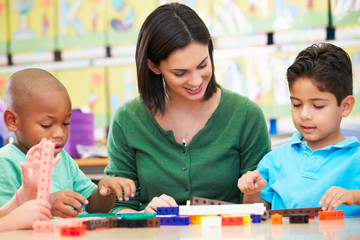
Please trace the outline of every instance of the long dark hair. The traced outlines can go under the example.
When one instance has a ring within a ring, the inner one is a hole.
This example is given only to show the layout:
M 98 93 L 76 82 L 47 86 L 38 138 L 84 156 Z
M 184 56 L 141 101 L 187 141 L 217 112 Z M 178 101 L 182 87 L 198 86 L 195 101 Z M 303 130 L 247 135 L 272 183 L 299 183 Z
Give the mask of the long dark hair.
M 166 93 L 164 88 L 162 76 L 154 74 L 148 67 L 148 58 L 157 66 L 163 60 L 167 58 L 174 51 L 185 47 L 192 42 L 196 42 L 208 45 L 209 52 L 212 68 L 212 75 L 203 100 L 209 99 L 216 91 L 218 84 L 215 79 L 213 57 L 213 45 L 209 31 L 204 23 L 194 10 L 185 5 L 177 3 L 170 3 L 158 7 L 147 17 L 142 26 L 139 35 L 136 48 L 136 62 L 139 94 L 145 106 L 155 114 L 158 110 L 163 114 L 165 110 L 165 101 Z

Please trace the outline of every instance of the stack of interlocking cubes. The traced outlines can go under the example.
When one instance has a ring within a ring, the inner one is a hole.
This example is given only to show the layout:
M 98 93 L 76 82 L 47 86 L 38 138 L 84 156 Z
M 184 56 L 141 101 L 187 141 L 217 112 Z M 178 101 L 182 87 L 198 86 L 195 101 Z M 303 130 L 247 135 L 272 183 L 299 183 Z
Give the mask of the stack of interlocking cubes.
M 261 223 L 261 216 L 266 210 L 263 203 L 249 204 L 232 204 L 225 202 L 203 198 L 193 197 L 190 200 L 190 205 L 175 207 L 163 207 L 157 208 L 157 218 L 160 219 L 160 225 L 179 225 L 200 224 L 204 227 L 216 227 L 228 225 L 242 225 L 250 223 L 250 216 L 251 218 L 251 222 L 256 223 Z

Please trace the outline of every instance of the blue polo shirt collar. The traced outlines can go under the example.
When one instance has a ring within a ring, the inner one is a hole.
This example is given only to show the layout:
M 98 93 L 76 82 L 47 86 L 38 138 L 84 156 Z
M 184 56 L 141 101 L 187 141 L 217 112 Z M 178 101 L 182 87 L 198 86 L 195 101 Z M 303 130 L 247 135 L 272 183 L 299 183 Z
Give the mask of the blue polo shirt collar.
M 348 148 L 360 146 L 360 142 L 358 141 L 356 137 L 349 137 L 345 139 L 345 140 L 335 144 L 328 146 L 324 147 L 323 150 L 327 149 L 336 148 Z M 305 150 L 307 147 L 307 143 L 306 141 L 302 141 L 303 137 L 303 135 L 299 132 L 295 132 L 297 133 L 294 133 L 291 139 L 291 147 L 294 149 L 298 149 L 302 148 Z

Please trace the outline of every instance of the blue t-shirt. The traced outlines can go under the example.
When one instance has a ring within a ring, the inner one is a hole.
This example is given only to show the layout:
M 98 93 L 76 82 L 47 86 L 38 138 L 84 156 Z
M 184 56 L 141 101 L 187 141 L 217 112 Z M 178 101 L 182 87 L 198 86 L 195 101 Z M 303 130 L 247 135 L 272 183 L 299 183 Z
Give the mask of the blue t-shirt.
M 78 192 L 86 198 L 89 198 L 97 187 L 79 168 L 76 162 L 63 150 L 57 155 L 61 155 L 61 160 L 54 166 L 50 193 L 62 190 L 68 190 Z M 0 149 L 0 207 L 2 206 L 12 198 L 16 191 L 22 185 L 21 176 L 21 167 L 20 162 L 25 162 L 25 154 L 18 149 L 14 144 L 8 144 Z
M 267 185 L 261 192 L 261 198 L 266 201 L 272 204 L 272 209 L 304 208 L 315 207 L 320 207 L 319 202 L 323 195 L 330 187 L 335 186 L 341 187 L 349 190 L 360 188 L 360 144 L 355 137 L 348 138 L 343 141 L 333 145 L 327 146 L 321 149 L 313 151 L 308 147 L 306 141 L 302 142 L 303 136 L 298 132 L 292 136 L 291 143 L 280 146 L 263 157 L 257 168 L 263 178 L 267 181 Z M 341 205 L 337 209 L 344 210 L 345 215 L 350 216 L 360 216 L 360 205 L 355 205 L 351 206 Z

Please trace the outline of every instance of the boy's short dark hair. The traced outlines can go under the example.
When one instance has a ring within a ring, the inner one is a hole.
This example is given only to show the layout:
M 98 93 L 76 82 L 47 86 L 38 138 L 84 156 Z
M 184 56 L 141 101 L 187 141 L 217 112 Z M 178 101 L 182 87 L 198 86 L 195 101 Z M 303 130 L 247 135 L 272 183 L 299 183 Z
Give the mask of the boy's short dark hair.
M 45 70 L 36 68 L 29 68 L 18 71 L 11 75 L 6 84 L 5 89 L 4 97 L 5 107 L 19 114 L 23 113 L 23 110 L 27 108 L 28 104 L 32 103 L 32 96 L 34 92 L 40 93 L 55 90 L 67 91 L 64 85 L 49 72 Z
M 289 89 L 291 89 L 293 83 L 300 78 L 310 78 L 314 83 L 318 87 L 319 91 L 332 93 L 336 98 L 339 106 L 346 96 L 354 94 L 353 93 L 352 64 L 349 55 L 341 48 L 329 43 L 321 43 L 317 44 L 314 44 L 299 53 L 294 62 L 287 70 L 287 78 Z

